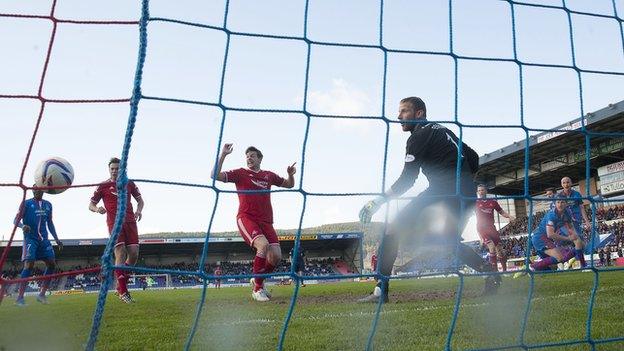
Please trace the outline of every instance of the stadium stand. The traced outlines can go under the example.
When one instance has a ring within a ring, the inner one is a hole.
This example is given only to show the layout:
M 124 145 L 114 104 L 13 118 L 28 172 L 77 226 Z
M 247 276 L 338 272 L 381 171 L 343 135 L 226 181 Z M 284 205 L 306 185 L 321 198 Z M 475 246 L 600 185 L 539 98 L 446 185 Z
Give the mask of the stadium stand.
M 362 233 L 327 233 L 316 235 L 305 235 L 302 239 L 302 247 L 308 258 L 303 272 L 304 276 L 322 276 L 358 272 L 361 263 Z M 204 243 L 204 238 L 151 238 L 141 239 L 142 251 L 141 265 L 147 268 L 186 271 L 196 271 L 198 267 L 198 258 Z M 252 254 L 240 237 L 211 237 L 211 256 L 213 260 L 205 264 L 205 270 L 212 273 L 218 265 L 222 270 L 222 286 L 248 284 L 248 278 L 230 278 L 226 276 L 251 275 L 251 262 Z M 58 257 L 59 272 L 79 270 L 96 267 L 106 244 L 106 239 L 84 239 L 82 240 L 66 240 L 63 254 Z M 147 275 L 154 281 L 150 288 L 178 288 L 201 287 L 201 279 L 195 276 L 171 274 L 168 280 L 165 274 L 137 274 L 140 278 L 131 280 L 129 288 L 143 289 Z M 77 291 L 94 292 L 100 290 L 101 280 L 98 271 L 71 276 L 64 276 L 53 280 L 50 291 Z M 12 244 L 5 269 L 2 273 L 4 278 L 12 279 L 18 277 L 21 270 L 20 258 L 22 241 L 17 241 Z M 281 239 L 284 258 L 295 243 L 294 236 L 285 236 Z M 290 272 L 290 262 L 285 258 L 275 272 Z M 39 290 L 39 282 L 31 281 L 25 293 L 32 293 Z M 269 284 L 282 282 L 282 278 L 276 277 L 268 280 Z M 42 275 L 43 271 L 38 267 L 34 272 L 34 276 Z M 17 287 L 13 285 L 7 289 L 8 294 L 12 294 Z
M 598 248 L 594 253 L 608 251 L 614 257 L 621 251 L 624 244 L 624 164 L 624 138 L 607 136 L 603 132 L 615 130 L 624 130 L 624 101 L 622 101 L 585 116 L 585 129 L 596 134 L 591 136 L 589 178 L 586 174 L 585 153 L 586 138 L 581 132 L 583 125 L 580 117 L 554 128 L 560 131 L 548 131 L 531 136 L 527 146 L 524 141 L 516 142 L 493 152 L 483 155 L 480 160 L 479 180 L 488 186 L 488 193 L 496 195 L 501 203 L 505 203 L 517 219 L 508 223 L 499 223 L 504 246 L 511 258 L 520 258 L 526 255 L 529 216 L 533 227 L 537 226 L 547 211 L 550 201 L 542 197 L 546 189 L 552 187 L 560 191 L 560 179 L 566 176 L 571 177 L 575 183 L 574 188 L 585 197 L 585 209 L 588 217 L 592 218 L 591 204 L 595 206 L 595 223 L 598 235 L 613 234 L 605 248 Z M 525 172 L 522 166 L 525 158 L 525 150 L 528 150 L 530 161 L 528 185 L 527 189 L 533 201 L 517 197 L 525 194 Z M 585 229 L 584 234 L 587 241 L 590 232 Z

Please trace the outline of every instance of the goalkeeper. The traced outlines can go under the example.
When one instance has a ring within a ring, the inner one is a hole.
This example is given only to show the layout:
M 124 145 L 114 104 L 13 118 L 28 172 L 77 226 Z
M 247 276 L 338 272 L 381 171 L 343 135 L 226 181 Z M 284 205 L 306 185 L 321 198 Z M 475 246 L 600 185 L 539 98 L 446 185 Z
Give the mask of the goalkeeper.
M 400 100 L 398 118 L 401 122 L 402 130 L 411 134 L 407 142 L 404 168 L 399 178 L 386 193 L 367 203 L 359 213 L 361 223 L 369 223 L 373 214 L 388 200 L 400 196 L 412 187 L 421 170 L 429 182 L 429 187 L 408 203 L 384 232 L 385 238 L 378 254 L 380 267 L 379 271 L 384 277 L 379 280 L 372 294 L 359 300 L 361 302 L 376 302 L 383 296 L 384 301 L 388 302 L 388 279 L 397 256 L 400 238 L 404 234 L 423 232 L 427 235 L 432 234 L 433 228 L 418 228 L 431 216 L 424 213 L 440 206 L 446 213 L 443 226 L 439 231 L 439 237 L 426 239 L 440 241 L 451 250 L 456 249 L 460 260 L 477 271 L 481 272 L 493 270 L 490 264 L 485 261 L 473 250 L 461 242 L 461 234 L 474 205 L 474 200 L 462 198 L 456 194 L 457 167 L 459 140 L 455 134 L 440 124 L 428 122 L 426 118 L 426 106 L 422 99 L 413 96 Z M 464 143 L 461 149 L 459 178 L 460 194 L 466 197 L 474 196 L 476 191 L 474 176 L 478 168 L 478 154 Z M 500 276 L 487 276 L 485 293 L 494 293 L 500 284 Z

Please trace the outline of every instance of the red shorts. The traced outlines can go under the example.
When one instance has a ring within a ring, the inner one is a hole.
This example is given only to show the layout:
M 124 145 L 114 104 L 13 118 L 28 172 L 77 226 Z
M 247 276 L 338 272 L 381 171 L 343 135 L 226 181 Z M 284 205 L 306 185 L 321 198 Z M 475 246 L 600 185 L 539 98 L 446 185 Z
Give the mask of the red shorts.
M 121 245 L 123 244 L 127 246 L 134 245 L 139 245 L 138 229 L 136 221 L 132 221 L 130 222 L 124 222 L 120 232 L 115 246 Z M 108 223 L 109 233 L 112 233 L 113 227 L 113 223 Z
M 253 247 L 253 242 L 256 238 L 260 236 L 264 236 L 270 244 L 275 244 L 279 245 L 279 240 L 276 232 L 271 223 L 258 221 L 246 216 L 238 216 L 237 219 L 237 224 L 240 233 L 246 243 L 252 247 Z
M 482 242 L 486 245 L 488 245 L 491 241 L 494 245 L 498 245 L 501 242 L 499 233 L 494 226 L 489 226 L 485 227 L 477 227 L 477 230 Z

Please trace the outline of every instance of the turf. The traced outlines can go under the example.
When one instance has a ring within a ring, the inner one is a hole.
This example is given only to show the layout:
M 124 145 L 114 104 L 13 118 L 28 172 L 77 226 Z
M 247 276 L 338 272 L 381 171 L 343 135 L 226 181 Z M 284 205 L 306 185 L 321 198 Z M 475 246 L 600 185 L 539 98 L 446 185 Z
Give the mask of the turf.
M 377 308 L 377 304 L 358 304 L 353 301 L 372 290 L 373 282 L 344 282 L 301 287 L 284 341 L 284 350 L 365 350 Z M 97 345 L 97 350 L 179 350 L 184 348 L 201 295 L 201 289 L 139 291 L 132 294 L 138 302 L 133 305 L 122 304 L 114 295 L 109 294 Z M 191 349 L 196 350 L 276 350 L 294 290 L 293 286 L 272 286 L 273 299 L 269 304 L 251 301 L 249 288 L 209 289 Z M 392 281 L 390 302 L 382 308 L 373 343 L 373 350 L 444 350 L 454 308 L 459 277 Z M 49 305 L 40 305 L 31 297 L 27 297 L 28 307 L 16 307 L 8 297 L 0 307 L 0 350 L 82 350 L 88 337 L 97 294 L 51 296 Z M 530 278 L 512 279 L 506 276 L 498 295 L 487 297 L 480 296 L 484 278 L 466 277 L 459 312 L 450 345 L 453 350 L 496 348 L 520 344 L 523 318 L 527 303 Z M 571 272 L 536 276 L 523 343 L 528 346 L 587 340 L 587 321 L 589 301 L 595 275 L 590 273 Z M 624 336 L 623 298 L 624 272 L 600 272 L 590 329 L 592 339 L 620 338 Z M 624 342 L 596 343 L 596 350 L 624 350 Z M 547 350 L 592 350 L 589 343 L 551 347 Z

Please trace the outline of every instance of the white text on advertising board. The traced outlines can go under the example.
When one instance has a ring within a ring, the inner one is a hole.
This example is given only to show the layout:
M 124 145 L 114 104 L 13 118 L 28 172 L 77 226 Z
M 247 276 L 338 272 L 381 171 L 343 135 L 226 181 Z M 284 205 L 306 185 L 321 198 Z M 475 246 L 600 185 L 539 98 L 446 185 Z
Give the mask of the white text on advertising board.
M 617 172 L 624 171 L 624 161 L 622 161 L 615 163 L 611 164 L 601 167 L 598 168 L 598 172 L 599 176 Z
M 616 181 L 618 182 L 608 183 L 610 184 L 601 185 L 601 191 L 602 195 L 606 195 L 617 192 L 624 191 L 624 181 Z

